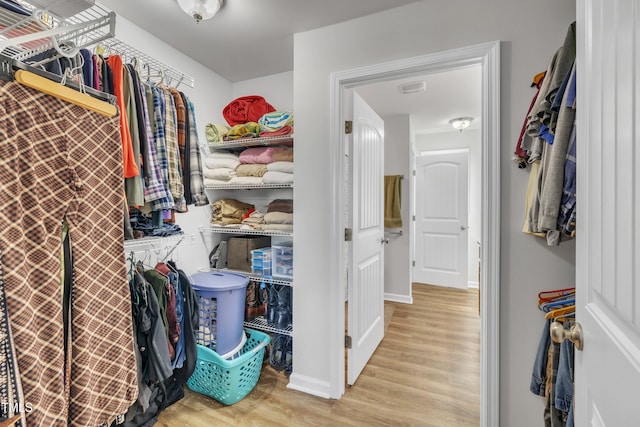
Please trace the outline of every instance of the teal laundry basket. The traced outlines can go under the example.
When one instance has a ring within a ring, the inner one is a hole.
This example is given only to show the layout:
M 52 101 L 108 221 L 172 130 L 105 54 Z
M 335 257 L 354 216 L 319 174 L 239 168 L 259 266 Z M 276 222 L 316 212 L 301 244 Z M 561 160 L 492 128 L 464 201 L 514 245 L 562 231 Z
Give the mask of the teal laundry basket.
M 265 347 L 270 341 L 270 335 L 259 331 L 246 329 L 247 339 L 238 356 L 234 359 L 226 360 L 209 348 L 201 345 L 197 345 L 197 360 L 195 370 L 187 382 L 188 388 L 193 391 L 213 398 L 226 405 L 231 405 L 243 399 L 257 384 L 262 369 Z

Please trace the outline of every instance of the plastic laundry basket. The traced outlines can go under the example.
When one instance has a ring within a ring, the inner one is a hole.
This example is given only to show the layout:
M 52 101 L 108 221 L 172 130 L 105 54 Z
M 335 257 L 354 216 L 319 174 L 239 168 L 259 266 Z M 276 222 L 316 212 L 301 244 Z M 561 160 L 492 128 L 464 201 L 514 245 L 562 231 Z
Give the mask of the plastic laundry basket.
M 187 382 L 188 388 L 193 391 L 213 398 L 226 405 L 231 405 L 241 400 L 254 388 L 258 381 L 263 363 L 264 354 L 266 345 L 271 341 L 268 334 L 258 331 L 246 329 L 247 339 L 241 351 L 241 355 L 231 360 L 226 360 L 206 346 L 198 345 L 197 350 L 197 360 L 195 370 Z
M 192 275 L 192 286 L 198 297 L 199 307 L 199 328 L 196 334 L 198 344 L 208 347 L 221 355 L 231 356 L 241 348 L 244 335 L 243 329 L 246 289 L 249 279 L 245 276 L 229 272 L 207 271 Z

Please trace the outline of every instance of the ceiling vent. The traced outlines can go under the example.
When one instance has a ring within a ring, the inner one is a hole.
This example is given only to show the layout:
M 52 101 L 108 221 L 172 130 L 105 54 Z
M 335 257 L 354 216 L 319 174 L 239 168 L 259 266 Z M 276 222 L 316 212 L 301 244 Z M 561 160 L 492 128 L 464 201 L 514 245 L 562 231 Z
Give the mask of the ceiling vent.
M 424 81 L 413 81 L 415 82 L 411 82 L 403 83 L 399 85 L 399 89 L 402 94 L 408 94 L 422 92 L 426 90 L 426 82 Z

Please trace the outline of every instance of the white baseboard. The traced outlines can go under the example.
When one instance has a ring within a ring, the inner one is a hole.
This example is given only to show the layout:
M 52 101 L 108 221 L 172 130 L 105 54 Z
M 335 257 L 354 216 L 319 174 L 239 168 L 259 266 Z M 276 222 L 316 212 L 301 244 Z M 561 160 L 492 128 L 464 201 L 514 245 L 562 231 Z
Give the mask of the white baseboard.
M 295 390 L 320 397 L 327 399 L 331 399 L 331 388 L 329 382 L 306 376 L 294 373 L 293 372 L 289 378 L 289 382 L 287 388 Z
M 468 288 L 479 289 L 479 282 L 475 281 L 469 281 L 468 284 Z
M 384 296 L 384 300 L 387 301 L 396 302 L 400 303 L 411 304 L 413 303 L 412 296 L 403 295 L 397 294 L 385 293 Z

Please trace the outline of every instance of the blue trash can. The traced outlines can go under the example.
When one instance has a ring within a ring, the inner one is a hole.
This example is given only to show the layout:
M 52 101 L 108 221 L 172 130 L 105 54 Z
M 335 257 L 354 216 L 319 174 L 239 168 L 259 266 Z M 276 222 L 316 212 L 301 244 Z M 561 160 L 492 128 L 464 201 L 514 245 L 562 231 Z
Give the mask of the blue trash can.
M 197 340 L 198 344 L 208 347 L 225 359 L 240 351 L 245 341 L 243 327 L 246 289 L 249 279 L 245 276 L 235 273 L 215 271 L 209 271 L 192 274 L 193 288 L 199 299 L 199 329 L 197 333 Z

